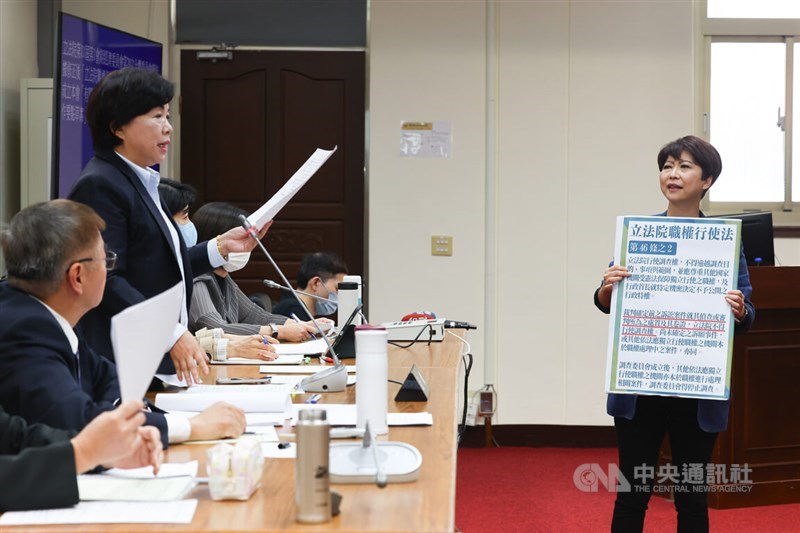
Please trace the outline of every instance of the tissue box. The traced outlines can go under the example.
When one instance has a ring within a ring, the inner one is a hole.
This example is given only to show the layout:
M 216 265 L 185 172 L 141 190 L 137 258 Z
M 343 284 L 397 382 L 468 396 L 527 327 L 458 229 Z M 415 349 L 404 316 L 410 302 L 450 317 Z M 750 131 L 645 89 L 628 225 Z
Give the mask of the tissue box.
M 207 453 L 207 472 L 209 479 L 210 496 L 214 500 L 234 499 L 239 500 L 247 500 L 260 485 L 264 462 L 260 441 L 256 439 L 243 437 L 233 446 L 226 444 L 219 444 L 209 449 Z

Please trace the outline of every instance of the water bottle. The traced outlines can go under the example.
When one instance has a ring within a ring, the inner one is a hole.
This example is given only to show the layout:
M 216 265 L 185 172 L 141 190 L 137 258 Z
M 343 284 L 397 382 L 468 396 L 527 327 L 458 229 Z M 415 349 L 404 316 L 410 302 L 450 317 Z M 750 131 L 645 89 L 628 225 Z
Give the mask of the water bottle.
M 345 275 L 342 281 L 347 282 L 357 283 L 358 287 L 357 296 L 357 305 L 363 305 L 363 301 L 362 282 L 361 276 L 357 275 Z M 362 324 L 363 322 L 360 315 L 355 318 L 353 323 L 356 325 Z
M 388 341 L 386 329 L 378 326 L 360 325 L 355 330 L 357 385 L 356 390 L 357 428 L 364 429 L 369 421 L 369 428 L 374 435 L 388 434 L 387 412 L 388 408 L 388 362 L 387 347 Z
M 304 523 L 322 523 L 331 520 L 331 501 L 329 467 L 329 449 L 330 429 L 325 410 L 319 409 L 301 409 L 299 413 L 299 419 L 295 427 L 297 451 L 296 456 L 296 502 L 297 510 L 296 521 Z
M 358 304 L 358 284 L 351 282 L 340 282 L 337 287 L 338 293 L 338 305 L 337 324 L 339 328 L 343 328 L 345 324 Z M 352 324 L 356 325 L 359 323 L 354 320 Z

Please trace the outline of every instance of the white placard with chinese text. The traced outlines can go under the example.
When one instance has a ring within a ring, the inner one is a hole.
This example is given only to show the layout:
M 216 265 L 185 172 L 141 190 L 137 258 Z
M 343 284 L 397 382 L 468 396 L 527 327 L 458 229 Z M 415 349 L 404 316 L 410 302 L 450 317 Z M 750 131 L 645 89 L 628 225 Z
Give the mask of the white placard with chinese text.
M 627 267 L 632 275 L 615 286 L 612 295 L 606 375 L 606 392 L 655 395 L 724 400 L 729 398 L 731 361 L 733 340 L 733 315 L 724 295 L 734 287 L 738 276 L 741 222 L 735 219 L 648 217 L 623 216 L 617 218 L 614 263 Z
M 400 157 L 421 158 L 450 158 L 452 150 L 452 125 L 450 121 L 417 122 L 401 121 Z

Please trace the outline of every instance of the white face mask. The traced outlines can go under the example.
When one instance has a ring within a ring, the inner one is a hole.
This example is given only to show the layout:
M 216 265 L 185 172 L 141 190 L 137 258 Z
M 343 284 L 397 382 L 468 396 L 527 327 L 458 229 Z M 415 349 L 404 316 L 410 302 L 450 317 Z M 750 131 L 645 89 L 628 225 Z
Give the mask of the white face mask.
M 193 247 L 197 244 L 197 240 L 198 234 L 196 228 L 192 222 L 190 220 L 184 224 L 178 224 L 178 228 L 181 233 L 182 234 L 187 248 Z
M 321 286 L 328 291 L 326 295 L 317 295 L 332 301 L 318 300 L 315 301 L 317 315 L 326 316 L 330 315 L 336 312 L 338 307 L 338 297 L 337 293 L 329 289 L 324 282 Z
M 231 252 L 228 256 L 228 262 L 223 265 L 223 269 L 230 273 L 240 270 L 246 266 L 249 260 L 250 256 L 250 252 Z

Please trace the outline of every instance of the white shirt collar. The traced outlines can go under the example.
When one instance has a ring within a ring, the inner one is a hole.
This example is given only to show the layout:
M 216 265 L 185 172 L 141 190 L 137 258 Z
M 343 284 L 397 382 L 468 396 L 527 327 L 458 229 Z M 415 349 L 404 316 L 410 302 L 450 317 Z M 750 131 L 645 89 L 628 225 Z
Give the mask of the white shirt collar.
M 57 312 L 45 303 L 37 298 L 33 297 L 38 301 L 52 314 L 63 331 L 68 340 L 73 353 L 77 352 L 79 343 L 77 336 L 67 320 Z
M 125 163 L 129 165 L 143 183 L 146 189 L 151 196 L 155 195 L 158 199 L 158 186 L 160 179 L 160 173 L 148 167 L 142 167 L 134 163 L 123 156 L 119 152 L 115 152 Z M 157 200 L 156 203 L 158 205 Z

